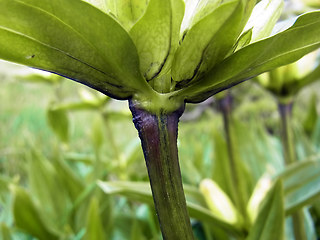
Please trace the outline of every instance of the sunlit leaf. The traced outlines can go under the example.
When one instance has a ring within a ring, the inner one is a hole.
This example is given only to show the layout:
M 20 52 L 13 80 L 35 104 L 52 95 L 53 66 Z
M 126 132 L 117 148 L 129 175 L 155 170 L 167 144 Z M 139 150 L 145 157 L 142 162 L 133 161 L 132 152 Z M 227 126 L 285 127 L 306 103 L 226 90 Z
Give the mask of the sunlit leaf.
M 279 240 L 284 239 L 284 224 L 285 216 L 284 211 L 283 196 L 283 192 L 282 185 L 281 181 L 277 181 L 268 193 L 260 207 L 258 215 L 249 233 L 247 240 L 272 240 L 276 239 Z
M 100 9 L 106 12 L 110 15 L 112 16 L 120 22 L 125 29 L 129 31 L 136 22 L 142 17 L 145 12 L 147 7 L 150 0 L 89 0 L 90 2 L 94 2 L 94 1 L 98 2 L 97 7 L 100 1 L 104 3 L 100 4 Z
M 236 37 L 238 36 L 232 32 L 236 31 L 240 35 L 238 23 L 241 22 L 243 8 L 242 10 L 242 1 L 234 0 L 223 3 L 212 12 L 198 22 L 188 31 L 183 40 L 175 55 L 172 68 L 172 76 L 175 82 L 192 80 L 197 74 L 201 64 L 205 64 L 205 68 L 209 68 L 213 66 L 213 64 L 227 53 L 234 43 Z M 224 37 L 223 42 L 222 41 L 222 36 Z M 228 38 L 225 37 L 228 34 Z
M 252 36 L 251 41 L 254 42 L 266 37 L 267 37 L 271 34 L 274 27 L 280 16 L 281 15 L 284 3 L 283 0 L 262 0 L 255 6 L 250 17 L 246 26 L 245 25 L 245 30 L 253 29 L 252 30 Z
M 147 84 L 139 72 L 139 61 L 136 49 L 131 39 L 125 30 L 111 17 L 85 2 L 76 0 L 55 1 L 43 0 L 22 0 L 16 1 L 0 0 L 0 58 L 62 75 L 90 86 L 102 92 L 118 98 L 128 98 L 134 90 L 142 91 L 147 88 Z
M 185 98 L 189 102 L 197 102 L 202 101 L 210 96 L 227 88 L 237 84 L 261 73 L 296 61 L 306 54 L 316 49 L 320 46 L 320 11 L 314 11 L 300 16 L 292 27 L 274 36 L 249 45 L 236 52 L 219 64 L 216 65 L 204 78 L 177 92 L 173 95 Z

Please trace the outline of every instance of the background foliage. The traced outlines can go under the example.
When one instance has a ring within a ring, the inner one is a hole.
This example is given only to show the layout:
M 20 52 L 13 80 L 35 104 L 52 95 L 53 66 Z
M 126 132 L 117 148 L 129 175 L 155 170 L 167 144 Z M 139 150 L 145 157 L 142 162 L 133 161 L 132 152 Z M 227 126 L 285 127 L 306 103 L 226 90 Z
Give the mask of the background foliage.
M 147 174 L 137 134 L 134 128 L 126 103 L 112 100 L 85 87 L 57 76 L 45 75 L 19 66 L 1 62 L 0 73 L 0 239 L 66 239 L 70 240 L 83 239 L 160 239 L 161 235 L 152 203 Z M 293 111 L 293 126 L 297 156 L 301 162 L 289 168 L 285 168 L 280 140 L 279 117 L 274 97 L 252 81 L 233 88 L 231 93 L 233 99 L 232 116 L 232 128 L 237 166 L 241 175 L 241 195 L 233 195 L 228 170 L 228 150 L 220 104 L 221 96 L 211 98 L 199 105 L 188 105 L 179 125 L 179 145 L 180 163 L 193 229 L 197 239 L 241 239 L 245 234 L 239 224 L 242 220 L 250 231 L 248 239 L 270 239 L 274 233 L 274 240 L 283 235 L 286 239 L 294 239 L 290 214 L 305 205 L 304 216 L 308 239 L 320 239 L 320 207 L 319 203 L 320 187 L 320 172 L 319 153 L 320 143 L 319 94 L 317 90 L 320 83 L 316 82 L 300 91 L 295 100 Z M 252 196 L 265 199 L 258 207 Z M 298 4 L 286 14 L 300 11 Z M 212 195 L 222 197 L 216 203 Z M 284 232 L 281 225 L 286 216 Z M 271 181 L 275 183 L 270 191 Z

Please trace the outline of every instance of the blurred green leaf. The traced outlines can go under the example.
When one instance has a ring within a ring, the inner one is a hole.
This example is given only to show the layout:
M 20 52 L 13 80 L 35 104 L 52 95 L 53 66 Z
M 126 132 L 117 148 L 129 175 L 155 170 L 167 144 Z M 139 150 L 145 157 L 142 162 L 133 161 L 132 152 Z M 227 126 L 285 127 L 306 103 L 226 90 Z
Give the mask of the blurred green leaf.
M 26 232 L 37 238 L 41 239 L 52 240 L 58 240 L 59 236 L 50 228 L 48 226 L 44 219 L 46 217 L 42 215 L 42 211 L 35 205 L 27 192 L 23 189 L 19 187 L 13 186 L 11 188 L 14 197 L 13 204 L 13 212 L 16 226 Z
M 52 74 L 48 75 L 32 74 L 25 76 L 17 76 L 17 79 L 24 82 L 36 83 L 53 84 L 57 84 L 63 80 L 64 78 L 60 76 Z
M 320 63 L 318 63 L 317 67 L 314 69 L 308 74 L 298 81 L 297 84 L 296 84 L 292 86 L 293 90 L 291 90 L 295 93 L 296 93 L 304 87 L 308 85 L 313 83 L 314 82 L 320 80 Z M 310 65 L 313 63 L 309 63 Z
M 66 190 L 66 184 L 60 177 L 58 173 L 53 164 L 39 153 L 33 151 L 30 157 L 28 164 L 28 171 L 29 183 L 30 191 L 35 200 L 40 206 L 42 211 L 46 214 L 48 222 L 57 229 L 61 229 L 67 219 L 67 213 L 66 209 L 70 208 L 71 201 Z
M 317 96 L 315 95 L 313 95 L 310 99 L 308 106 L 308 109 L 306 117 L 303 123 L 303 125 L 305 132 L 309 135 L 311 135 L 316 125 L 318 117 L 317 108 Z
M 268 193 L 261 205 L 257 218 L 254 223 L 249 233 L 247 240 L 275 240 L 275 239 L 279 240 L 284 239 L 284 224 L 285 216 L 284 211 L 283 194 L 283 190 L 281 181 L 277 181 Z
M 72 0 L 66 0 L 62 2 L 46 0 L 23 0 L 19 1 L 1 0 L 0 5 L 0 52 L 0 58 L 62 75 L 80 82 L 100 91 L 118 98 L 129 98 L 133 92 L 139 92 L 149 89 L 147 84 L 139 72 L 139 61 L 136 49 L 127 32 L 111 17 L 84 1 Z
M 128 199 L 138 201 L 149 204 L 153 206 L 153 200 L 149 183 L 145 182 L 106 182 L 98 181 L 98 186 L 107 194 L 115 195 L 120 195 L 128 197 Z M 232 233 L 239 233 L 242 231 L 237 224 L 231 224 L 222 219 L 218 216 L 214 215 L 206 206 L 198 202 L 194 201 L 189 201 L 191 195 L 191 199 L 195 199 L 194 195 L 198 195 L 201 199 L 201 195 L 198 190 L 196 190 L 192 187 L 184 186 L 187 202 L 188 211 L 191 217 L 193 217 L 199 220 L 209 222 L 228 231 Z
M 69 195 L 73 202 L 74 202 L 83 191 L 85 189 L 85 185 L 83 180 L 78 177 L 75 173 L 63 160 L 58 159 L 53 162 L 54 168 L 55 168 L 58 175 L 57 177 L 60 179 L 67 191 Z
M 92 126 L 91 136 L 92 142 L 96 152 L 98 153 L 100 150 L 102 146 L 104 139 L 104 122 L 101 116 L 99 115 L 93 119 Z
M 232 224 L 236 224 L 236 223 L 240 224 L 241 222 L 239 213 L 230 199 L 225 193 L 215 182 L 210 179 L 205 179 L 201 181 L 200 186 L 200 190 L 203 195 L 205 199 L 209 209 L 216 215 L 228 222 Z
M 96 198 L 92 198 L 90 202 L 90 204 L 89 208 L 86 223 L 87 221 L 86 229 L 86 233 L 84 239 L 89 240 L 102 240 L 106 239 L 106 237 L 103 229 L 104 227 L 102 224 L 100 216 L 99 206 L 99 202 Z
M 52 108 L 49 108 L 47 111 L 47 117 L 49 125 L 57 136 L 62 142 L 67 143 L 69 140 L 69 121 L 67 113 L 65 110 L 56 109 Z
M 7 226 L 3 223 L 1 223 L 0 234 L 0 239 L 5 240 L 12 240 L 12 239 L 9 227 Z
M 290 215 L 295 211 L 313 202 L 320 197 L 320 161 L 316 160 L 307 160 L 309 161 L 304 161 L 293 164 L 287 168 L 284 172 L 279 175 L 283 182 L 284 190 L 284 195 L 285 207 L 286 215 Z

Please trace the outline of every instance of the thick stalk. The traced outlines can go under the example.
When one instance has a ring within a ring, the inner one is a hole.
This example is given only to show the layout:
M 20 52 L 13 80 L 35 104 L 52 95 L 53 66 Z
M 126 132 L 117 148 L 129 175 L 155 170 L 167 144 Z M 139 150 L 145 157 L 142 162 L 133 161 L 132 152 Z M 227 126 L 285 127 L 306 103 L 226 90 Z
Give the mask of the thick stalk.
M 278 106 L 279 111 L 281 120 L 281 137 L 283 148 L 283 152 L 286 166 L 287 166 L 297 161 L 296 156 L 295 147 L 292 128 L 291 122 L 292 110 L 292 102 L 288 103 L 279 103 Z M 303 210 L 299 210 L 292 215 L 293 224 L 295 239 L 300 240 L 307 240 L 307 238 L 304 223 L 304 217 Z
M 183 188 L 178 158 L 177 141 L 178 121 L 183 112 L 184 106 L 172 113 L 166 114 L 160 113 L 156 114 L 152 114 L 135 106 L 130 100 L 130 108 L 132 113 L 135 126 L 139 133 L 147 167 L 155 206 L 164 240 L 190 240 L 194 239 L 186 204 Z
M 230 178 L 231 182 L 229 187 L 232 200 L 237 208 L 241 213 L 245 221 L 247 222 L 246 202 L 244 198 L 243 186 L 243 182 L 240 175 L 240 170 L 237 162 L 236 149 L 235 151 L 234 141 L 232 127 L 232 97 L 229 92 L 226 96 L 219 100 L 219 105 L 223 116 L 223 120 L 224 128 L 226 139 L 228 155 L 228 166 L 230 174 Z

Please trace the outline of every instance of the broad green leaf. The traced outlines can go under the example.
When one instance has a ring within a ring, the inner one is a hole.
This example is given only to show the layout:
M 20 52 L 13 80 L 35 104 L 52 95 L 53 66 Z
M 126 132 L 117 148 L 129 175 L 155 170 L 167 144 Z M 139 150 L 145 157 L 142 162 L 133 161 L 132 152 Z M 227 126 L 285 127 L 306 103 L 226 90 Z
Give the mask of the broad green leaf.
M 48 227 L 41 212 L 41 210 L 36 207 L 29 195 L 25 190 L 19 187 L 13 186 L 11 188 L 14 197 L 13 202 L 13 213 L 16 226 L 26 232 L 39 239 L 54 240 L 58 240 L 59 236 Z
M 188 102 L 199 102 L 204 100 L 210 96 L 223 90 L 253 77 L 257 75 L 270 70 L 296 61 L 307 53 L 311 52 L 320 47 L 320 11 L 314 11 L 300 16 L 292 27 L 271 37 L 249 45 L 233 54 L 217 65 L 201 79 L 188 87 L 175 92 L 172 96 L 182 97 Z
M 177 46 L 179 39 L 180 26 L 183 16 L 184 3 L 180 0 L 151 0 L 144 15 L 133 27 L 130 31 L 130 34 L 137 48 L 140 59 L 140 69 L 145 78 L 149 81 L 156 77 L 161 72 L 169 57 Z
M 107 194 L 113 195 L 115 194 L 125 196 L 132 200 L 143 202 L 152 205 L 153 203 L 152 192 L 151 194 L 150 184 L 146 182 L 105 182 L 99 181 L 98 184 L 101 189 Z M 191 217 L 193 217 L 199 220 L 211 223 L 228 231 L 234 233 L 240 233 L 241 231 L 237 224 L 231 224 L 225 221 L 211 212 L 206 206 L 200 203 L 201 202 L 193 199 L 201 198 L 201 194 L 196 190 L 195 191 L 192 187 L 184 186 L 187 202 L 188 211 Z
M 286 169 L 283 173 L 279 175 L 283 182 L 284 189 L 285 203 L 285 207 L 286 215 L 290 215 L 295 211 L 313 202 L 320 197 L 320 162 L 317 160 L 307 160 L 309 161 L 304 161 L 294 164 Z
M 89 3 L 96 7 L 102 11 L 108 13 L 108 7 L 107 9 L 108 3 L 110 1 L 106 0 L 84 0 L 84 1 Z
M 273 240 L 275 239 L 280 240 L 284 239 L 284 223 L 285 219 L 283 197 L 283 190 L 281 181 L 277 181 L 274 185 L 270 190 L 262 203 L 260 207 L 260 210 L 256 219 L 253 225 L 250 230 L 247 240 Z
M 50 128 L 51 127 L 54 132 L 62 142 L 67 143 L 69 140 L 69 121 L 67 113 L 65 110 L 55 109 L 51 107 L 51 108 L 48 109 L 47 113 L 47 117 Z
M 136 22 L 142 17 L 145 12 L 147 7 L 150 0 L 90 0 L 88 1 L 93 2 L 95 1 L 99 3 L 95 5 L 97 6 L 101 5 L 100 9 L 106 12 L 112 16 L 119 21 L 126 30 L 129 31 Z M 100 5 L 99 2 L 104 2 Z
M 96 198 L 92 198 L 90 202 L 90 204 L 86 221 L 86 233 L 84 239 L 89 240 L 101 240 L 106 239 L 106 237 L 103 229 L 104 227 L 102 224 L 101 217 L 100 219 L 99 203 L 97 199 Z
M 170 35 L 171 31 L 170 27 L 171 17 L 171 4 L 170 0 L 150 0 L 148 7 L 145 14 L 133 27 L 130 32 L 130 34 L 137 48 L 140 59 L 140 68 L 141 72 L 148 81 L 155 77 L 161 70 L 164 64 L 170 49 Z
M 163 93 L 171 91 L 171 72 L 172 64 L 174 57 L 176 51 L 179 45 L 181 26 L 184 14 L 185 5 L 182 0 L 171 0 L 171 21 L 170 26 L 171 30 L 170 35 L 171 40 L 170 44 L 170 48 L 164 64 L 161 70 L 157 76 L 152 80 L 151 84 L 156 91 Z
M 242 1 L 236 0 L 231 0 L 223 3 L 212 12 L 195 24 L 186 34 L 180 46 L 176 51 L 172 67 L 172 76 L 175 82 L 192 80 L 197 74 L 201 64 L 206 64 L 207 67 L 212 67 L 215 61 L 228 52 L 234 43 L 236 36 L 234 36 L 233 31 L 240 33 L 238 24 L 241 22 L 242 12 Z M 220 42 L 222 36 L 224 36 L 224 42 Z M 228 38 L 225 37 L 227 34 Z M 221 49 L 223 49 L 221 54 Z
M 218 7 L 222 2 L 222 0 L 218 0 L 214 1 L 210 0 L 198 0 L 198 2 L 196 7 L 194 10 L 195 13 L 192 18 L 192 23 L 191 21 L 190 27 L 191 27 L 196 23 L 200 21 L 201 19 L 205 17 Z
M 117 98 L 128 98 L 135 92 L 148 91 L 148 86 L 139 72 L 139 61 L 136 49 L 131 39 L 125 30 L 111 17 L 86 2 L 75 0 L 54 1 L 44 0 L 0 0 L 0 58 L 62 75 L 75 80 Z
M 250 17 L 246 26 L 245 27 L 245 31 L 251 29 L 252 29 L 252 35 L 251 42 L 254 42 L 266 37 L 267 37 L 271 34 L 274 27 L 280 16 L 281 15 L 284 3 L 283 0 L 262 0 L 255 6 Z

